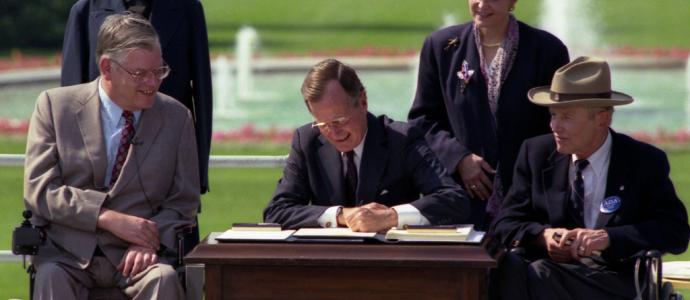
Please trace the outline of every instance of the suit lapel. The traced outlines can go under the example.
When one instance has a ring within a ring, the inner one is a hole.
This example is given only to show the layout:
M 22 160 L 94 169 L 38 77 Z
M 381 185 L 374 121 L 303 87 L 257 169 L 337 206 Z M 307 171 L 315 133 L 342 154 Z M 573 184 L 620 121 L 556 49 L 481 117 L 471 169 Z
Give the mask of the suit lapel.
M 484 88 L 486 85 L 481 69 L 480 55 L 479 55 L 472 31 L 470 26 L 469 33 L 465 39 L 466 55 L 463 61 L 467 61 L 469 66 L 469 70 L 474 70 L 474 74 L 472 76 L 467 88 L 472 88 L 474 92 L 478 92 L 482 93 L 482 97 L 478 100 L 486 102 L 488 97 L 486 93 L 486 89 Z M 459 71 L 459 69 L 455 71 Z
M 456 111 L 464 118 L 472 118 L 472 122 L 478 122 L 477 130 L 468 133 L 468 140 L 481 140 L 482 146 L 478 154 L 484 157 L 489 163 L 495 167 L 497 155 L 493 149 L 497 149 L 497 143 L 494 117 L 491 112 L 488 99 L 487 84 L 481 70 L 481 63 L 480 56 L 475 41 L 472 26 L 468 26 L 468 29 L 462 33 L 463 39 L 462 51 L 464 51 L 464 56 L 460 53 L 454 65 L 456 69 L 450 70 L 452 77 L 457 82 L 455 88 L 455 103 Z M 468 63 L 468 69 L 474 72 L 470 79 L 466 84 L 455 74 L 462 69 L 462 66 L 465 61 Z M 455 137 L 461 138 L 462 134 Z
M 117 180 L 115 184 L 112 188 L 113 192 L 119 191 L 123 187 L 127 186 L 130 180 L 132 180 L 142 168 L 149 151 L 161 129 L 162 123 L 162 116 L 160 98 L 157 98 L 153 107 L 143 111 L 137 126 L 135 128 L 135 136 L 128 152 L 127 158 L 120 175 L 121 179 Z
M 180 19 L 184 16 L 184 12 L 180 8 L 177 0 L 159 0 L 153 2 L 153 7 L 151 11 L 150 21 L 158 33 L 159 35 L 161 47 L 165 49 L 168 42 L 169 42 L 176 31 L 178 26 L 181 24 Z
M 376 201 L 377 196 L 376 192 L 387 164 L 388 156 L 387 139 L 384 126 L 371 114 L 367 115 L 368 128 L 360 165 L 358 186 L 357 193 L 357 205 L 360 205 L 371 202 Z
M 549 213 L 549 220 L 550 224 L 562 224 L 564 220 L 569 219 L 565 216 L 570 214 L 569 203 L 569 191 L 570 191 L 568 179 L 569 161 L 569 156 L 560 154 L 554 151 L 549 159 L 551 165 L 542 171 L 542 182 L 544 189 L 544 193 L 546 197 L 546 203 Z
M 123 0 L 117 0 L 97 1 L 91 0 L 89 27 L 93 32 L 97 33 L 101 26 L 107 16 L 120 12 L 126 11 Z
M 321 144 L 318 149 L 318 159 L 321 164 L 321 169 L 330 184 L 332 188 L 332 192 L 329 196 L 332 203 L 336 205 L 345 205 L 345 199 L 343 198 L 344 188 L 344 179 L 340 152 L 334 147 L 321 135 L 318 136 L 319 140 Z
M 106 0 L 104 1 L 90 0 L 89 24 L 88 28 L 89 32 L 89 40 L 92 48 L 90 51 L 95 54 L 95 47 L 97 40 L 97 35 L 100 28 L 106 18 L 111 15 L 117 13 L 122 12 L 126 10 L 124 4 L 123 0 Z
M 100 99 L 98 95 L 98 78 L 88 85 L 89 93 L 90 97 L 86 98 L 81 108 L 77 110 L 76 116 L 76 120 L 78 124 L 85 149 L 91 162 L 92 168 L 92 172 L 94 175 L 94 187 L 104 187 L 105 175 L 107 164 L 107 157 L 105 143 L 100 116 Z
M 626 152 L 622 150 L 619 137 L 613 130 L 611 130 L 612 140 L 611 149 L 611 153 L 608 171 L 605 195 L 603 200 L 610 197 L 615 196 L 619 197 L 621 201 L 625 201 L 624 194 L 626 178 L 630 164 L 634 163 L 627 156 Z M 616 214 L 618 210 L 610 213 L 602 213 L 600 212 L 596 221 L 595 228 L 602 228 L 608 224 L 612 217 Z

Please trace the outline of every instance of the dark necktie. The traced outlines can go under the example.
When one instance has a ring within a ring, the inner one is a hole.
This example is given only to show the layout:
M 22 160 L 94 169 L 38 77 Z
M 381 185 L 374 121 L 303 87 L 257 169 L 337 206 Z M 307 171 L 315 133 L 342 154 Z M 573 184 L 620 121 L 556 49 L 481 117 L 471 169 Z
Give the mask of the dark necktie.
M 589 164 L 588 160 L 584 159 L 580 159 L 575 161 L 576 170 L 576 174 L 574 183 L 573 187 L 574 187 L 573 195 L 572 195 L 574 202 L 575 207 L 580 217 L 583 217 L 583 213 L 585 193 L 584 180 L 582 172 Z
M 135 134 L 134 129 L 134 120 L 133 113 L 129 111 L 123 111 L 122 116 L 124 118 L 125 122 L 124 126 L 121 132 L 121 137 L 120 142 L 117 153 L 115 163 L 112 170 L 112 174 L 109 185 L 111 188 L 117 180 L 121 170 L 123 166 L 128 153 L 132 138 Z
M 346 152 L 346 163 L 345 186 L 345 203 L 347 207 L 354 207 L 356 204 L 356 192 L 358 183 L 358 179 L 357 170 L 354 159 L 354 151 Z

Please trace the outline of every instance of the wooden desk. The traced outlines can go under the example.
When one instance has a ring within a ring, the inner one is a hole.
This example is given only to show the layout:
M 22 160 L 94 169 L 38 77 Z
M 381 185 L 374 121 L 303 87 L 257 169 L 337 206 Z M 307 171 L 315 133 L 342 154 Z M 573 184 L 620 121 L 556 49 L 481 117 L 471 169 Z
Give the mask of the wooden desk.
M 479 246 L 453 245 L 327 244 L 297 243 L 217 243 L 213 238 L 206 238 L 185 259 L 186 264 L 205 264 L 205 296 L 207 300 L 226 299 L 346 299 L 351 300 L 370 299 L 485 299 L 488 269 L 496 266 L 496 262 Z

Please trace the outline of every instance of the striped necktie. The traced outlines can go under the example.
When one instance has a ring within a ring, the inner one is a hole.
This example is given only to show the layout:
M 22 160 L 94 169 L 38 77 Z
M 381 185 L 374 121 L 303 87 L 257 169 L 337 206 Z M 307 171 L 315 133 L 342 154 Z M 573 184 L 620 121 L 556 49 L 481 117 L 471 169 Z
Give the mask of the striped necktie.
M 580 217 L 583 217 L 583 212 L 585 197 L 585 190 L 583 174 L 584 169 L 589 165 L 589 161 L 585 159 L 580 159 L 575 161 L 576 170 L 576 174 L 573 186 L 573 195 L 572 193 L 573 200 L 576 211 Z
M 134 128 L 134 117 L 132 112 L 124 110 L 122 116 L 125 121 L 124 127 L 122 129 L 121 133 L 120 144 L 117 151 L 116 160 L 112 170 L 112 174 L 109 185 L 111 187 L 114 185 L 118 178 L 128 153 L 133 137 L 135 133 Z

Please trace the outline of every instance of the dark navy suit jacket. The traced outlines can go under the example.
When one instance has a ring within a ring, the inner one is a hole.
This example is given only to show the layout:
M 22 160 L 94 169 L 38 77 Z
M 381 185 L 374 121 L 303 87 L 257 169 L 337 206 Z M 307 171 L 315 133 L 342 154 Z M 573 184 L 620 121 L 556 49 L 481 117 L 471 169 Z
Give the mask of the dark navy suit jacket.
M 197 0 L 158 0 L 153 2 L 150 19 L 159 36 L 164 59 L 173 71 L 162 83 L 159 91 L 180 101 L 193 113 L 195 128 L 201 186 L 202 193 L 208 190 L 208 162 L 212 132 L 212 99 L 211 76 L 207 35 L 204 15 L 201 3 Z M 95 57 L 97 34 L 106 17 L 126 10 L 122 0 L 79 0 L 72 7 L 66 27 L 63 44 L 61 86 L 90 82 L 100 75 Z
M 569 61 L 567 49 L 560 40 L 548 33 L 519 22 L 519 44 L 514 63 L 502 87 L 497 108 L 495 125 L 489 108 L 486 83 L 481 73 L 480 62 L 470 23 L 444 28 L 427 37 L 421 52 L 416 96 L 408 116 L 410 123 L 422 129 L 431 148 L 449 172 L 458 177 L 457 166 L 461 159 L 471 153 L 481 156 L 495 168 L 500 163 L 499 171 L 505 193 L 511 184 L 514 161 L 520 146 L 524 139 L 550 132 L 549 123 L 550 117 L 547 109 L 533 104 L 527 99 L 527 91 L 532 87 L 550 85 L 554 71 Z M 478 224 L 483 222 L 485 202 L 473 198 L 472 203 L 473 223 Z M 465 60 L 474 72 L 466 86 L 459 78 L 457 74 Z
M 677 196 L 669 175 L 670 166 L 664 152 L 648 144 L 637 141 L 625 135 L 612 132 L 612 146 L 605 194 L 605 198 L 616 196 L 621 199 L 621 207 L 611 213 L 600 213 L 595 228 L 602 228 L 608 232 L 611 246 L 604 251 L 602 257 L 614 265 L 622 262 L 641 250 L 654 249 L 677 254 L 686 250 L 690 234 L 686 209 Z M 576 218 L 571 209 L 568 173 L 571 156 L 556 152 L 553 135 L 549 134 L 527 140 L 521 148 L 516 165 L 513 184 L 494 225 L 496 237 L 506 246 L 527 246 L 546 228 L 584 228 L 582 218 Z
M 465 222 L 468 215 L 468 195 L 447 174 L 425 142 L 421 133 L 405 123 L 395 122 L 385 116 L 376 117 L 371 114 L 367 115 L 368 129 L 365 139 L 359 173 L 359 183 L 357 191 L 357 205 L 375 202 L 388 206 L 409 203 L 414 206 L 433 224 L 456 224 Z M 288 228 L 319 227 L 317 219 L 328 207 L 346 204 L 343 194 L 344 183 L 340 152 L 334 147 L 320 134 L 319 130 L 308 124 L 297 129 L 294 134 L 291 149 L 283 175 L 279 181 L 271 201 L 264 211 L 264 221 L 279 223 Z

